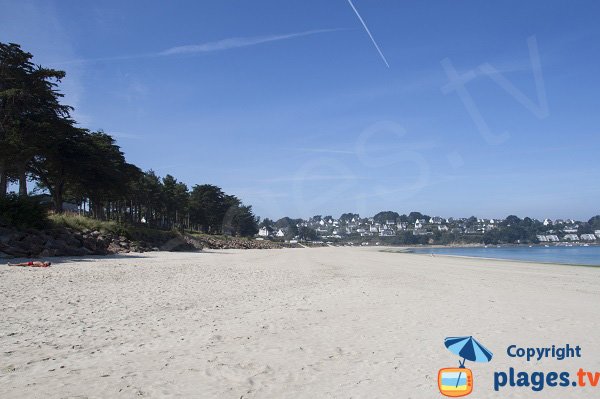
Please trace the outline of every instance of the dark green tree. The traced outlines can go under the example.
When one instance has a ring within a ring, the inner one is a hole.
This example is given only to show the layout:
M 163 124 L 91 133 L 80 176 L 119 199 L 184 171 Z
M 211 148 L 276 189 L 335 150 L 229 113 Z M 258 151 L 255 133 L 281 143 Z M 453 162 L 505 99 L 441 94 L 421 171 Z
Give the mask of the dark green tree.
M 378 212 L 374 217 L 374 221 L 378 223 L 384 223 L 387 221 L 393 221 L 395 222 L 400 216 L 397 212 L 389 211 Z
M 65 76 L 65 72 L 37 66 L 32 63 L 32 54 L 23 51 L 17 43 L 0 43 L 0 196 L 4 196 L 6 192 L 6 184 L 9 176 L 12 172 L 19 180 L 19 195 L 27 195 L 27 173 L 32 159 L 41 153 L 48 141 L 48 137 L 44 134 L 47 130 L 48 124 L 57 119 L 68 117 L 71 107 L 60 104 L 59 100 L 63 95 L 57 91 L 57 84 Z
M 212 233 L 220 231 L 223 223 L 224 217 L 228 207 L 225 201 L 225 194 L 218 186 L 207 184 L 194 186 L 190 194 L 190 216 L 193 222 L 202 226 L 202 230 L 207 233 Z

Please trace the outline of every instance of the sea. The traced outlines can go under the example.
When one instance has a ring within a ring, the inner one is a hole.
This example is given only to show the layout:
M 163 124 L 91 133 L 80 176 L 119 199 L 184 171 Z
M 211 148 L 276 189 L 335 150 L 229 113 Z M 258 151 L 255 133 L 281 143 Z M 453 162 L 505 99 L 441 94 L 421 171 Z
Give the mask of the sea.
M 413 253 L 447 255 L 488 258 L 510 260 L 578 265 L 600 266 L 600 246 L 589 245 L 591 246 L 551 246 L 547 247 L 543 246 L 511 246 L 463 247 L 429 248 L 413 249 Z

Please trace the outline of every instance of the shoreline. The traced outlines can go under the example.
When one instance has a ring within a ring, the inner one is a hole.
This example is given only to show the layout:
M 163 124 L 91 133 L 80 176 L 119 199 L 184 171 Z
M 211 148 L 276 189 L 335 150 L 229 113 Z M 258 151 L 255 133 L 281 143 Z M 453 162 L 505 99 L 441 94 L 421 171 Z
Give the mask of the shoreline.
M 518 259 L 477 256 L 464 255 L 440 253 L 433 253 L 435 257 L 446 257 L 470 259 L 479 259 L 491 261 L 517 262 L 552 265 L 565 266 L 595 267 L 598 268 L 600 265 L 580 263 L 576 263 L 556 262 L 540 260 Z M 426 252 L 427 248 L 421 247 L 407 247 L 402 250 L 397 251 L 393 250 L 394 246 L 380 250 L 382 252 L 421 255 L 424 256 L 430 256 L 432 253 L 420 252 L 414 250 L 422 250 Z M 531 246 L 519 245 L 521 246 L 511 245 L 512 246 L 492 247 L 449 247 L 445 246 L 429 247 L 431 249 L 437 249 L 454 248 L 458 249 L 463 248 L 467 249 L 474 248 L 528 248 Z M 565 246 L 554 246 L 562 248 Z M 577 246 L 581 248 L 585 246 Z
M 472 256 L 461 255 L 439 254 L 433 254 L 437 257 L 461 258 L 466 259 L 471 259 L 503 262 L 536 264 L 547 265 L 562 266 L 569 267 L 574 266 L 579 267 L 583 267 L 600 268 L 600 265 L 579 264 L 571 263 L 562 263 L 550 262 L 527 260 L 517 259 L 495 258 Z M 422 253 L 408 252 L 397 252 L 400 253 L 409 253 L 414 255 L 423 256 L 428 256 L 429 254 Z

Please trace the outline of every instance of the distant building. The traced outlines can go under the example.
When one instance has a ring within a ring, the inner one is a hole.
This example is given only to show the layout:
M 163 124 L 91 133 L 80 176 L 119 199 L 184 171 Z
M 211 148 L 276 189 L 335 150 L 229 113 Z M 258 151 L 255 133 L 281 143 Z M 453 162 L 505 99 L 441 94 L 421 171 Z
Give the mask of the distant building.
M 380 234 L 380 236 L 384 237 L 388 237 L 396 235 L 392 229 L 383 229 Z
M 449 229 L 447 225 L 441 225 L 437 226 L 439 231 L 448 231 Z
M 556 235 L 546 235 L 546 238 L 548 242 L 558 242 L 560 241 L 558 236 Z
M 547 219 L 544 219 L 543 224 L 544 226 L 548 226 L 553 224 L 553 221 L 549 219 L 545 218 Z
M 431 217 L 429 221 L 430 224 L 442 224 L 444 221 L 444 219 L 438 216 L 434 216 L 436 217 Z
M 267 227 L 263 227 L 259 229 L 258 235 L 261 237 L 269 237 L 271 233 L 270 229 Z
M 408 226 L 408 223 L 406 222 L 398 222 L 397 225 L 396 224 L 398 230 L 406 230 Z
M 563 240 L 568 241 L 579 241 L 579 236 L 576 234 L 566 234 L 563 238 Z
M 275 235 L 277 236 L 275 237 L 283 237 L 285 236 L 285 232 L 281 229 L 279 229 Z
M 582 234 L 581 236 L 581 240 L 588 241 L 594 241 L 596 240 L 596 236 L 593 234 Z
M 537 235 L 536 237 L 539 242 L 547 242 L 549 241 L 545 235 Z

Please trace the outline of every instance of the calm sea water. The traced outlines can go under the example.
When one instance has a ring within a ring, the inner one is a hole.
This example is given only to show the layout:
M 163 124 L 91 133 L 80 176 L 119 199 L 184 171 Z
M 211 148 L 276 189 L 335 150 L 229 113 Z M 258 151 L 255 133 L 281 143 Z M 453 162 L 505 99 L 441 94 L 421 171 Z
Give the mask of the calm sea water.
M 488 246 L 487 248 L 483 247 L 467 248 L 431 248 L 415 249 L 414 252 L 419 253 L 476 257 L 538 262 L 568 264 L 600 266 L 600 246 L 590 246 L 586 247 L 580 246 L 566 247 L 560 246 L 545 247 L 541 246 L 529 247 L 518 246 L 512 247 L 496 247 Z

